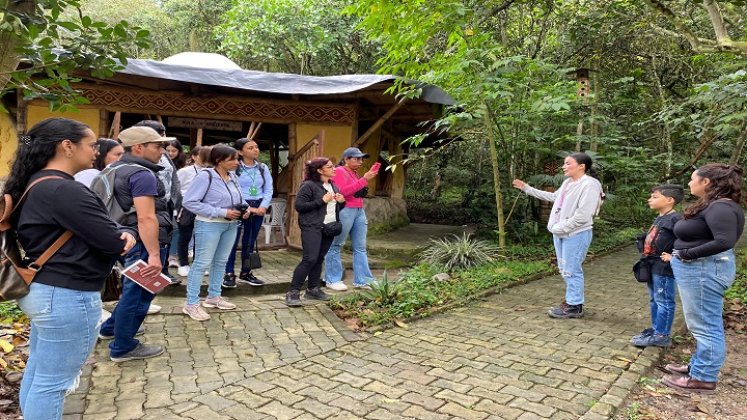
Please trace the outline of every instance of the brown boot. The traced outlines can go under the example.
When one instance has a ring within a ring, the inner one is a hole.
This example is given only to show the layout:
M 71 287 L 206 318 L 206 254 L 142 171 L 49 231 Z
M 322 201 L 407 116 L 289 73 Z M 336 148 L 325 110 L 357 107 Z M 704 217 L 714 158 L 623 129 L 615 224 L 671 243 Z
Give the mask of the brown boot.
M 667 364 L 663 369 L 671 373 L 686 375 L 689 373 L 689 365 L 671 364 Z
M 717 382 L 706 382 L 695 380 L 689 376 L 669 375 L 665 375 L 662 379 L 662 383 L 669 387 L 683 391 L 706 394 L 711 394 L 715 393 Z

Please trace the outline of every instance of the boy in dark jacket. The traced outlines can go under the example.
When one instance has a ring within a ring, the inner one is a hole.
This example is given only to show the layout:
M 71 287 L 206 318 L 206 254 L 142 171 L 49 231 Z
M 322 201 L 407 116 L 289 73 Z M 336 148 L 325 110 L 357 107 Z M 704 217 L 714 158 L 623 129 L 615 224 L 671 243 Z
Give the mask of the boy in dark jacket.
M 651 320 L 652 326 L 646 329 L 631 339 L 632 344 L 639 347 L 655 346 L 660 347 L 666 347 L 671 343 L 670 334 L 675 312 L 675 279 L 669 261 L 670 255 L 673 249 L 675 238 L 673 231 L 675 223 L 681 219 L 681 215 L 674 210 L 674 206 L 681 202 L 684 196 L 683 187 L 669 184 L 654 187 L 648 200 L 649 207 L 659 213 L 639 247 L 645 263 L 651 264 L 651 280 L 647 283 L 650 300 Z

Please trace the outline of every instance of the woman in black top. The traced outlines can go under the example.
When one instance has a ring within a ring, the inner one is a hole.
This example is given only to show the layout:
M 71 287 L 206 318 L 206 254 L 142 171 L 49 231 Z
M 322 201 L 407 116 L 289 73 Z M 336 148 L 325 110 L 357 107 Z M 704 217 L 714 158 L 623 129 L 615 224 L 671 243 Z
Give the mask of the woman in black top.
M 91 168 L 97 154 L 96 137 L 87 125 L 68 119 L 52 118 L 36 124 L 25 136 L 21 136 L 13 167 L 3 190 L 19 205 L 10 220 L 17 233 L 18 239 L 30 260 L 35 260 L 67 230 L 74 234 L 47 262 L 36 275 L 26 296 L 18 300 L 18 305 L 27 315 L 31 323 L 30 352 L 20 389 L 20 407 L 26 420 L 59 419 L 62 415 L 65 393 L 75 388 L 80 369 L 95 345 L 101 313 L 100 292 L 117 256 L 128 251 L 135 243 L 135 232 L 114 224 L 104 209 L 103 204 L 86 186 L 74 180 L 73 175 L 79 171 Z M 33 186 L 22 203 L 18 202 L 29 184 L 43 177 L 50 177 Z
M 334 184 L 329 179 L 335 175 L 335 166 L 328 158 L 320 157 L 308 162 L 305 167 L 305 180 L 300 187 L 295 200 L 295 208 L 298 212 L 298 223 L 301 230 L 301 237 L 303 252 L 303 258 L 294 271 L 290 288 L 285 300 L 286 305 L 293 307 L 302 305 L 300 298 L 300 289 L 308 276 L 308 283 L 305 298 L 324 301 L 329 300 L 329 296 L 320 289 L 321 277 L 321 265 L 334 237 L 340 233 L 342 227 L 339 221 L 339 212 L 344 206 L 345 199 Z
M 685 211 L 683 219 L 675 224 L 674 231 L 676 238 L 672 255 L 663 255 L 664 260 L 670 260 L 680 295 L 684 315 L 688 328 L 696 340 L 696 349 L 688 365 L 667 364 L 666 369 L 673 374 L 663 376 L 662 382 L 671 387 L 687 391 L 711 393 L 715 390 L 720 369 L 726 357 L 726 349 L 722 313 L 724 291 L 729 288 L 735 279 L 736 269 L 733 249 L 744 229 L 744 212 L 740 205 L 742 198 L 742 171 L 738 166 L 718 164 L 708 164 L 697 169 L 692 175 L 689 185 L 692 194 L 700 199 Z

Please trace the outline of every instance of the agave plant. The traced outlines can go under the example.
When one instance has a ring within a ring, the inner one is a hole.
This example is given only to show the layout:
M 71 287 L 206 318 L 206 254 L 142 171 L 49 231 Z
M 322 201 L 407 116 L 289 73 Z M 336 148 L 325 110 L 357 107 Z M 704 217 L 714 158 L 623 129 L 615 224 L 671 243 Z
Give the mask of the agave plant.
M 371 290 L 367 290 L 360 293 L 363 299 L 376 303 L 379 306 L 389 306 L 395 304 L 405 291 L 402 282 L 389 281 L 387 272 L 385 271 L 381 279 L 370 283 Z
M 465 233 L 461 236 L 452 234 L 451 238 L 431 239 L 431 245 L 420 254 L 421 258 L 431 264 L 441 266 L 450 272 L 455 270 L 468 268 L 492 262 L 499 256 L 499 248 L 495 245 L 486 241 L 472 239 L 469 234 Z

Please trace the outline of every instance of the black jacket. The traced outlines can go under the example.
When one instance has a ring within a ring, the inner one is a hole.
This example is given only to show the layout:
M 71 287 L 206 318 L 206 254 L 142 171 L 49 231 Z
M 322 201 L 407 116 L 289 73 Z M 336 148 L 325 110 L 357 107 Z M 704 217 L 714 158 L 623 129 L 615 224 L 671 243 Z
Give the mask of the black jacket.
M 125 167 L 117 170 L 114 185 L 114 195 L 120 205 L 123 209 L 133 208 L 134 202 L 129 184 L 129 177 L 136 173 L 145 170 L 149 170 L 153 172 L 157 181 L 157 190 L 158 194 L 155 198 L 155 208 L 159 226 L 159 243 L 169 243 L 172 233 L 176 226 L 173 216 L 173 203 L 165 198 L 165 187 L 157 174 L 163 168 L 157 164 L 152 163 L 144 159 L 129 154 L 125 154 L 120 161 L 112 163 L 112 167 L 127 164 L 135 164 L 141 166 L 142 170 L 135 167 Z M 133 212 L 122 224 L 137 229 L 138 223 L 137 218 L 137 214 Z
M 323 201 L 323 197 L 327 192 L 321 181 L 304 181 L 299 188 L 295 201 L 295 209 L 299 212 L 298 221 L 300 229 L 314 229 L 321 230 L 326 213 L 326 209 L 327 203 Z M 346 203 L 337 203 L 336 210 L 336 219 L 339 220 L 339 213 Z M 335 193 L 339 192 L 338 188 L 330 180 L 330 183 Z
M 121 233 L 126 231 L 136 236 L 136 231 L 118 225 L 109 218 L 100 199 L 84 185 L 66 173 L 54 170 L 43 170 L 33 174 L 29 182 L 44 176 L 54 175 L 64 178 L 47 180 L 40 183 L 31 190 L 20 208 L 13 215 L 12 224 L 16 228 L 19 241 L 29 258 L 34 261 L 58 238 L 67 230 L 73 231 L 73 236 L 42 268 L 34 278 L 34 282 L 76 290 L 89 291 L 100 291 L 106 278 L 110 273 L 117 256 L 123 251 L 124 241 L 120 239 Z

